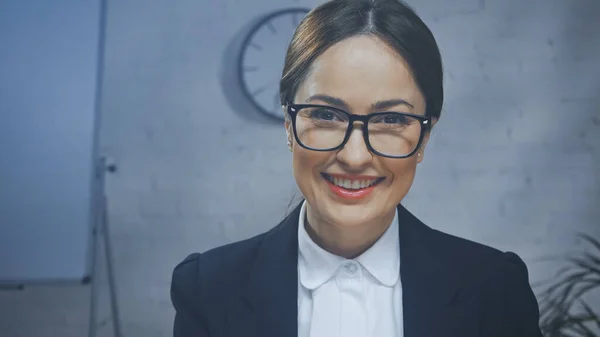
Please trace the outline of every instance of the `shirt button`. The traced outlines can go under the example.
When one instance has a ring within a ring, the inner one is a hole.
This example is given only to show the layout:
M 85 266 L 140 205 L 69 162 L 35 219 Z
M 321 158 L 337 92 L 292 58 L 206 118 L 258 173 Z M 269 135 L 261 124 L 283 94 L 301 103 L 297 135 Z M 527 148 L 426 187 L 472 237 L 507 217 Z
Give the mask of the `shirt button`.
M 355 274 L 358 268 L 356 264 L 351 262 L 351 263 L 346 264 L 345 267 L 346 271 L 350 274 Z

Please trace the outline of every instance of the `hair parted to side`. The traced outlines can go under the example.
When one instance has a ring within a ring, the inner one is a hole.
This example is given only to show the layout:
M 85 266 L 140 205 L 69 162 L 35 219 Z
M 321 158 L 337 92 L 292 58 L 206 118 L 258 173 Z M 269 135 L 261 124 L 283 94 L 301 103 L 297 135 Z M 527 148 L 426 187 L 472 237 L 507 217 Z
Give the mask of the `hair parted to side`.
M 280 86 L 280 98 L 282 105 L 293 103 L 296 92 L 308 74 L 315 59 L 331 46 L 345 39 L 359 35 L 374 35 L 396 50 L 407 64 L 417 85 L 420 89 L 426 101 L 426 115 L 439 119 L 443 103 L 443 70 L 441 56 L 434 36 L 426 25 L 406 3 L 398 0 L 331 0 L 311 10 L 298 26 L 287 50 Z

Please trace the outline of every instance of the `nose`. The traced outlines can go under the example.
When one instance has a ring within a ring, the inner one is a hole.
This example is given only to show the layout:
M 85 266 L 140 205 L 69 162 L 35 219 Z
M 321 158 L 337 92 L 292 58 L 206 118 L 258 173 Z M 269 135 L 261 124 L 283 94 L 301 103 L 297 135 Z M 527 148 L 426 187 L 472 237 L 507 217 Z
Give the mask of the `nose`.
M 345 164 L 350 168 L 360 169 L 369 164 L 373 160 L 373 155 L 367 148 L 363 134 L 363 130 L 359 127 L 355 127 L 352 131 L 350 137 L 345 145 L 337 154 L 337 159 L 341 162 Z

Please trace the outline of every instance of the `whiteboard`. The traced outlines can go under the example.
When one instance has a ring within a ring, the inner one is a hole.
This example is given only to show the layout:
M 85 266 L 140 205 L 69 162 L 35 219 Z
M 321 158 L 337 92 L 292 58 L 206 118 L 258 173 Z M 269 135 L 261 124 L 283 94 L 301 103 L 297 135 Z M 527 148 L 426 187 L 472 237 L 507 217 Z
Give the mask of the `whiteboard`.
M 0 284 L 58 281 L 78 281 L 89 275 L 93 204 L 92 193 L 96 152 L 96 104 L 101 32 L 101 0 L 86 1 L 74 0 L 1 0 L 0 5 Z

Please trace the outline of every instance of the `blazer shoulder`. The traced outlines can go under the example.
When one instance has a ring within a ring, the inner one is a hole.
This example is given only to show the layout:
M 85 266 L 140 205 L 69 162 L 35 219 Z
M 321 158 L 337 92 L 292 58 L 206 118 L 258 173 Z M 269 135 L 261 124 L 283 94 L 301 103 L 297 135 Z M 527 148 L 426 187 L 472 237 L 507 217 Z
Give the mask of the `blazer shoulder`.
M 513 252 L 509 251 L 503 251 L 487 245 L 432 229 L 434 245 L 440 249 L 437 254 L 442 261 L 455 272 L 459 275 L 463 275 L 471 278 L 477 275 L 481 277 L 489 277 L 498 273 L 502 273 L 502 277 L 509 282 L 515 282 L 523 284 L 528 284 L 528 269 L 525 263 L 520 256 Z M 475 281 L 479 277 L 474 277 Z
M 501 326 L 491 325 L 487 328 L 493 328 L 494 334 L 501 330 L 503 336 L 521 336 L 542 337 L 539 327 L 539 310 L 538 303 L 529 281 L 528 268 L 519 255 L 509 251 L 505 252 L 489 246 L 445 233 L 436 230 L 432 236 L 441 249 L 437 254 L 449 275 L 453 275 L 455 281 L 459 282 L 458 288 L 461 289 L 455 299 L 460 298 L 467 300 L 475 296 L 483 303 L 495 303 L 487 309 L 487 314 L 499 322 L 503 322 Z
M 444 250 L 445 254 L 450 257 L 468 261 L 473 260 L 485 260 L 485 262 L 490 262 L 490 259 L 499 261 L 504 253 L 500 250 L 484 244 L 433 229 L 433 235 L 432 235 L 437 246 Z
M 447 265 L 466 273 L 466 275 L 472 275 L 473 271 L 478 271 L 482 273 L 491 272 L 499 269 L 511 271 L 517 274 L 527 273 L 527 267 L 521 258 L 513 252 L 506 252 L 490 246 L 477 242 L 432 229 L 433 232 L 432 237 L 434 242 L 434 246 L 439 248 L 438 255 Z
M 209 331 L 219 331 L 227 306 L 243 289 L 243 282 L 253 263 L 253 259 L 262 241 L 264 234 L 248 239 L 214 248 L 202 253 L 192 253 L 176 265 L 173 270 L 170 290 L 171 300 L 176 312 L 174 330 L 176 336 L 207 335 Z
M 495 248 L 470 240 L 447 233 L 441 231 L 428 226 L 400 204 L 398 209 L 407 223 L 405 233 L 411 233 L 412 240 L 419 240 L 428 253 L 443 266 L 449 267 L 455 271 L 462 266 L 472 270 L 473 265 L 484 263 L 500 262 L 502 258 L 503 252 Z
M 263 240 L 266 232 L 248 239 L 220 246 L 201 253 L 197 252 L 189 255 L 175 266 L 172 277 L 172 287 L 187 293 L 192 297 L 201 296 L 205 301 L 211 297 L 217 298 L 226 294 L 231 294 L 233 289 L 238 289 L 253 265 L 253 261 Z

